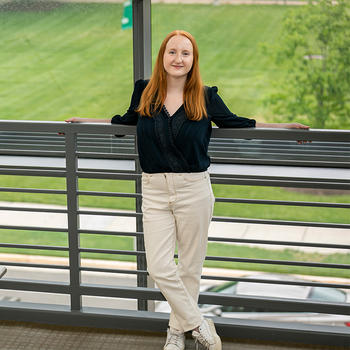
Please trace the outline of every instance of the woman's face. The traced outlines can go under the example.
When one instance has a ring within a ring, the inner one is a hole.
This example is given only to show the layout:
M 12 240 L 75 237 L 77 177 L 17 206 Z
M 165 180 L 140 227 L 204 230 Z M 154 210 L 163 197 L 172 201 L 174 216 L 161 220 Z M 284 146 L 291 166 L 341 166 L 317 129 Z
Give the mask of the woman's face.
M 170 38 L 166 46 L 163 58 L 163 62 L 164 68 L 168 75 L 178 78 L 186 76 L 192 67 L 193 61 L 193 48 L 192 44 L 190 40 L 184 36 L 180 35 L 177 35 Z

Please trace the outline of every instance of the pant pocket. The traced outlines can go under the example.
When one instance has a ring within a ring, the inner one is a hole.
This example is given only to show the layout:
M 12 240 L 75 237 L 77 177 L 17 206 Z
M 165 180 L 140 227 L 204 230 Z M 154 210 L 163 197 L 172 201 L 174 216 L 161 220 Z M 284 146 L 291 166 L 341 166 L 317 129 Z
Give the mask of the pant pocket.
M 207 171 L 203 172 L 187 173 L 182 173 L 182 175 L 184 182 L 188 183 L 192 183 L 196 181 L 200 181 L 206 179 L 208 175 Z
M 146 185 L 150 183 L 152 176 L 152 174 L 146 173 L 142 173 L 141 181 L 143 185 Z

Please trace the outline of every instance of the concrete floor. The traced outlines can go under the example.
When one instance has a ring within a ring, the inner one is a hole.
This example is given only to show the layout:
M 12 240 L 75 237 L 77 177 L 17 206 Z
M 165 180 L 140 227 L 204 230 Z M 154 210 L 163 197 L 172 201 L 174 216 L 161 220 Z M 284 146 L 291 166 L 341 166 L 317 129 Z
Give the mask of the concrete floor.
M 165 337 L 164 333 L 150 333 L 132 332 L 104 329 L 99 329 L 83 327 L 77 327 L 42 325 L 31 323 L 0 321 L 0 349 L 3 350 L 135 350 L 162 350 L 164 345 Z M 235 342 L 230 339 L 223 339 L 223 350 L 305 350 L 309 349 L 326 350 L 345 350 L 345 348 L 339 347 L 305 346 L 301 346 L 290 344 L 266 343 Z M 195 346 L 194 341 L 189 336 L 186 341 L 186 350 L 194 350 Z

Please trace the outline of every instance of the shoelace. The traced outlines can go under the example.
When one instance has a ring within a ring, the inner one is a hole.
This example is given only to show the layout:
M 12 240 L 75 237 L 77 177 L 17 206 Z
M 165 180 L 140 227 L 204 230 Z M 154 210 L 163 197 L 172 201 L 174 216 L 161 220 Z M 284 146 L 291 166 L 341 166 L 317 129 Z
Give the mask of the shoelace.
M 210 345 L 211 345 L 206 338 L 203 337 L 202 334 L 201 335 L 200 332 L 198 337 L 196 337 L 195 342 L 196 350 L 199 350 L 199 343 L 205 347 L 207 349 L 209 349 Z
M 181 336 L 176 334 L 170 333 L 170 337 L 168 339 L 166 343 L 166 346 L 170 344 L 172 344 L 178 346 L 180 348 L 182 343 L 181 338 Z

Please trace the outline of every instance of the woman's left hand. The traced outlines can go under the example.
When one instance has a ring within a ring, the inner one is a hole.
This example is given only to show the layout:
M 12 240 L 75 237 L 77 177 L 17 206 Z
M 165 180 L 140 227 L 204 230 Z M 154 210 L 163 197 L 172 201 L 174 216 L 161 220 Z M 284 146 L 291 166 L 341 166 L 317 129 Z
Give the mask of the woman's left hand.
M 299 123 L 258 123 L 257 121 L 256 126 L 256 127 L 261 128 L 278 128 L 297 129 L 301 129 L 308 130 L 310 127 L 306 125 Z M 303 140 L 297 140 L 298 144 L 308 143 L 309 141 L 311 144 L 311 141 Z
M 301 129 L 308 130 L 310 127 L 303 124 L 297 123 L 285 123 L 285 126 L 283 126 L 284 128 L 295 129 Z M 313 141 L 302 140 L 298 140 L 297 143 L 300 144 L 310 143 Z
M 298 129 L 307 129 L 307 131 L 310 127 L 300 123 L 281 123 L 280 126 L 281 128 Z

